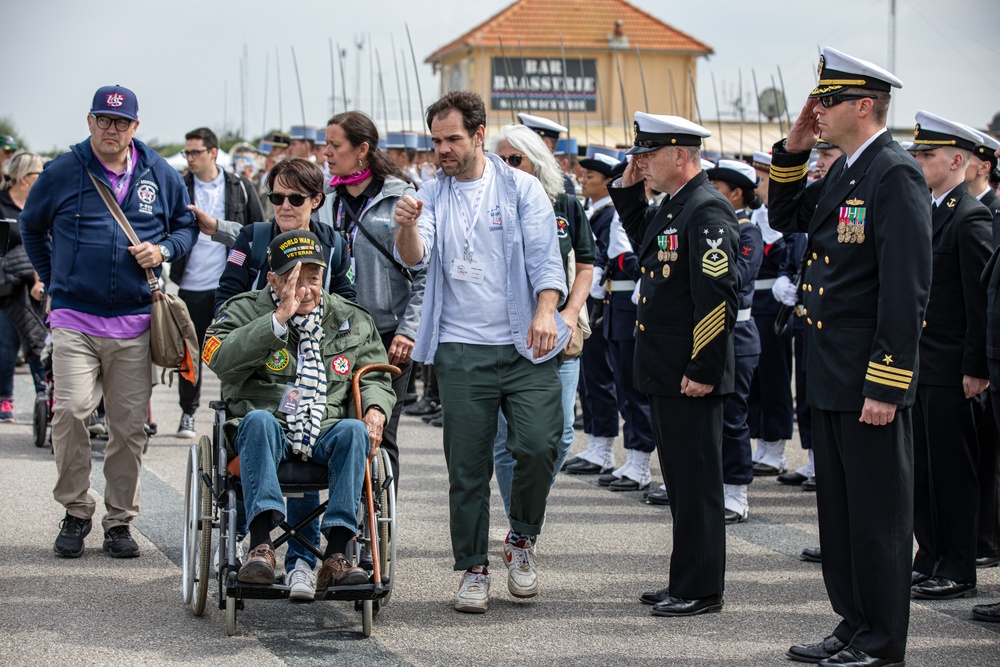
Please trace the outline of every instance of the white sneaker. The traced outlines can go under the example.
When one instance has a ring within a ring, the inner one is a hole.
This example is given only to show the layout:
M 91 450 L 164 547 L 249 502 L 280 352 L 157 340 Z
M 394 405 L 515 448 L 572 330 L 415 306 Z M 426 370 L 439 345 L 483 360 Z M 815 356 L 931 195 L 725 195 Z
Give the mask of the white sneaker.
M 297 559 L 294 567 L 287 573 L 287 583 L 290 588 L 289 599 L 311 601 L 315 599 L 316 587 L 316 575 L 312 569 L 304 559 Z
M 455 597 L 454 607 L 457 611 L 467 613 L 485 613 L 488 608 L 488 597 L 490 585 L 490 576 L 486 571 L 476 572 L 468 569 L 463 575 L 460 585 Z
M 538 592 L 538 584 L 534 561 L 535 557 L 533 544 L 526 539 L 519 542 L 511 542 L 509 534 L 504 546 L 504 559 L 508 569 L 508 590 L 513 596 L 521 598 L 528 598 L 536 596 Z

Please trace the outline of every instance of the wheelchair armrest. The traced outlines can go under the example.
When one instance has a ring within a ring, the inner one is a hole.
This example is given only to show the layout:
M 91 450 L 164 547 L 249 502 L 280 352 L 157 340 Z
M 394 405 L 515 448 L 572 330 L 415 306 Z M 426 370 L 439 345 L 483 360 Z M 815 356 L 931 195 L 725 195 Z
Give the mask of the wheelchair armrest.
M 209 403 L 211 410 L 226 410 L 226 402 L 221 400 L 214 400 Z

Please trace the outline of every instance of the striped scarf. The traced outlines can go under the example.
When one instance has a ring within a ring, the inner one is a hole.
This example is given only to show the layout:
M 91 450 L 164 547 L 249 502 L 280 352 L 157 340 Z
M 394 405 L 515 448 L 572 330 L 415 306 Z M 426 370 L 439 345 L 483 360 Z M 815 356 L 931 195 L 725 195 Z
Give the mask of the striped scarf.
M 322 306 L 305 315 L 296 315 L 288 320 L 288 325 L 296 331 L 299 339 L 298 352 L 298 363 L 296 369 L 296 386 L 301 389 L 300 399 L 295 413 L 287 415 L 286 420 L 289 428 L 292 451 L 307 460 L 311 457 L 313 448 L 321 432 L 321 425 L 326 409 L 327 385 L 321 349 L 324 334 L 321 324 Z M 280 303 L 279 296 L 272 289 L 272 297 L 277 307 Z

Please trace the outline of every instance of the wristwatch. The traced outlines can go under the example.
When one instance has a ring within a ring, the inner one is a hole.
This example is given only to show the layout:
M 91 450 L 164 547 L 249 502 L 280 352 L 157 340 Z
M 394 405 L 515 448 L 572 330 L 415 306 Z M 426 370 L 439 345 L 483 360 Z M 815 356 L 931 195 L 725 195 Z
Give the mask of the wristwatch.
M 171 253 L 168 247 L 162 244 L 159 244 L 158 247 L 161 253 L 162 259 L 163 257 L 163 262 L 169 262 L 171 257 Z

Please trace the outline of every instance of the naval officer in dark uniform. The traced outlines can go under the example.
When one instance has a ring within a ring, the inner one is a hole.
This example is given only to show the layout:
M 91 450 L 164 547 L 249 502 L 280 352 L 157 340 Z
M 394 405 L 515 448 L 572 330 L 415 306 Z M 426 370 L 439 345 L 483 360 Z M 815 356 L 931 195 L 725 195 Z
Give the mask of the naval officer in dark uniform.
M 723 435 L 723 468 L 725 524 L 742 523 L 749 518 L 748 487 L 753 479 L 753 468 L 750 429 L 748 422 L 748 399 L 751 381 L 761 352 L 760 338 L 756 324 L 751 312 L 754 301 L 755 285 L 763 257 L 764 244 L 761 231 L 750 219 L 751 213 L 762 205 L 761 198 L 755 192 L 759 179 L 753 167 L 741 161 L 720 159 L 717 167 L 706 170 L 708 178 L 733 207 L 739 223 L 739 243 L 737 259 L 738 285 L 738 307 L 733 337 L 735 368 L 733 393 L 729 395 L 724 408 Z
M 913 565 L 912 596 L 923 599 L 948 599 L 973 596 L 977 593 L 975 564 L 979 498 L 976 470 L 979 446 L 978 428 L 985 415 L 985 392 L 989 385 L 986 355 L 986 293 L 980 279 L 992 250 L 992 213 L 970 193 L 964 175 L 979 137 L 970 129 L 924 111 L 917 112 L 915 141 L 911 147 L 931 189 L 933 256 L 932 285 L 919 350 L 922 361 L 913 413 L 915 489 L 914 530 L 918 548 Z
M 979 452 L 977 464 L 977 476 L 980 494 L 976 565 L 981 568 L 997 566 L 1000 562 L 1000 471 L 1000 434 L 996 417 L 982 420 L 979 431 Z M 1000 179 L 996 153 L 1000 148 L 1000 141 L 990 135 L 977 132 L 979 139 L 974 149 L 965 177 L 970 193 L 988 208 L 993 214 L 992 241 L 994 251 L 1000 244 L 1000 200 L 993 185 Z M 996 373 L 990 373 L 991 386 L 987 394 L 987 416 L 992 417 L 995 409 L 994 404 L 1000 406 L 1000 363 Z M 987 358 L 995 357 L 987 347 Z M 1000 359 L 999 349 L 995 358 Z
M 737 280 L 738 224 L 731 206 L 710 183 L 700 164 L 700 143 L 711 134 L 699 125 L 675 116 L 656 116 L 636 111 L 633 157 L 621 179 L 609 191 L 626 233 L 639 249 L 640 281 L 634 371 L 636 387 L 649 397 L 656 446 L 670 499 L 673 522 L 673 540 L 668 587 L 643 593 L 639 600 L 652 606 L 653 615 L 682 616 L 722 610 L 725 568 L 725 535 L 722 465 L 722 423 L 725 400 L 734 389 L 733 329 L 737 313 Z M 648 206 L 644 181 L 652 188 L 668 195 L 658 207 Z
M 787 655 L 796 660 L 823 664 L 877 667 L 903 664 L 908 629 L 913 518 L 913 454 L 911 414 L 917 384 L 919 340 L 931 282 L 931 224 L 926 181 L 914 159 L 894 141 L 885 126 L 891 88 L 903 85 L 893 74 L 873 64 L 826 47 L 821 57 L 819 81 L 786 139 L 774 146 L 770 176 L 770 225 L 781 232 L 808 232 L 810 246 L 802 287 L 806 330 L 807 398 L 813 410 L 813 441 L 818 489 L 818 514 L 824 578 L 832 607 L 842 619 L 830 636 L 815 644 L 792 646 Z M 806 188 L 809 152 L 821 135 L 845 151 L 818 188 Z

